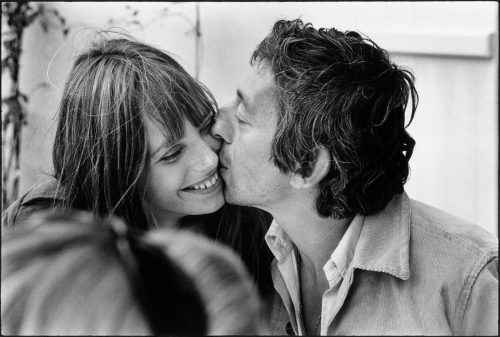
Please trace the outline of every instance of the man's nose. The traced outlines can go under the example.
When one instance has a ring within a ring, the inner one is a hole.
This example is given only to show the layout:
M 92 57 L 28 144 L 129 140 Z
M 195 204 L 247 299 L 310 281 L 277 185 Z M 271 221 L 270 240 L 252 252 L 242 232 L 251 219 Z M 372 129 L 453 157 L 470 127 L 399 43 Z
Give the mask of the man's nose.
M 212 150 L 216 153 L 218 153 L 221 147 L 222 139 L 214 137 L 215 136 L 210 133 L 208 133 L 202 136 L 202 137 L 205 142 L 210 148 Z
M 216 121 L 212 127 L 211 132 L 214 137 L 223 141 L 226 143 L 232 143 L 234 135 L 234 126 L 231 120 L 231 114 L 232 112 L 230 107 L 224 107 L 220 109 L 219 115 Z
M 215 148 L 208 142 L 205 141 L 200 143 L 200 145 L 197 149 L 196 155 L 192 156 L 193 160 L 193 165 L 192 167 L 201 172 L 208 173 L 214 170 L 218 165 L 218 156 Z

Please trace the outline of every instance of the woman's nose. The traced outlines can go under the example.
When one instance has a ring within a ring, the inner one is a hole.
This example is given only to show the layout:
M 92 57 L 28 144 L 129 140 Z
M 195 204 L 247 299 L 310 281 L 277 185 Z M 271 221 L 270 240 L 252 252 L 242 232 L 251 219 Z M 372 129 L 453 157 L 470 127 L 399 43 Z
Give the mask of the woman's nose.
M 231 124 L 231 107 L 225 107 L 220 109 L 220 113 L 216 121 L 212 127 L 211 132 L 214 137 L 227 143 L 232 143 L 234 135 L 234 127 L 232 122 Z

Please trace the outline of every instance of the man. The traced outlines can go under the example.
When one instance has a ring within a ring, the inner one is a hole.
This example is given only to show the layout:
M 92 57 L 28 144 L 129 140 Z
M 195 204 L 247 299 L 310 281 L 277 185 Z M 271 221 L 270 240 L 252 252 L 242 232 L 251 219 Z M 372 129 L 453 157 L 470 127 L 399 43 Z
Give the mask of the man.
M 410 199 L 403 189 L 409 170 L 408 164 L 415 142 L 405 130 L 405 110 L 411 97 L 410 123 L 413 118 L 418 100 L 411 73 L 398 67 L 389 60 L 387 53 L 370 40 L 354 32 L 340 32 L 334 29 L 314 29 L 310 24 L 294 21 L 277 21 L 271 32 L 259 45 L 252 55 L 249 73 L 238 87 L 236 101 L 222 110 L 212 133 L 224 140 L 220 153 L 220 170 L 225 183 L 225 196 L 229 203 L 258 207 L 272 213 L 274 220 L 266 235 L 266 241 L 275 257 L 271 267 L 274 285 L 279 295 L 275 298 L 271 323 L 274 333 L 308 335 L 355 334 L 423 334 L 427 335 L 498 334 L 498 239 L 479 227 L 436 209 Z

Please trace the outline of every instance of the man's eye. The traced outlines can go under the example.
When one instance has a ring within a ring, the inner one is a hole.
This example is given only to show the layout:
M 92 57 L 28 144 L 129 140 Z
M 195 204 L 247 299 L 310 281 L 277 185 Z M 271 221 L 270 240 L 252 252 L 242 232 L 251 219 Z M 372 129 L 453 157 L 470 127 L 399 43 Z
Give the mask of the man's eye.
M 244 125 L 248 125 L 249 124 L 244 121 L 245 120 L 240 119 L 237 115 L 236 117 L 238 124 Z
M 160 161 L 161 161 L 168 164 L 174 163 L 180 156 L 182 154 L 182 150 L 180 149 L 173 153 L 165 156 L 160 159 Z
M 246 123 L 246 120 L 240 117 L 242 113 L 241 114 L 240 108 L 241 110 L 241 103 L 238 107 L 235 115 L 237 120 L 238 124 L 243 125 L 249 125 L 247 121 Z

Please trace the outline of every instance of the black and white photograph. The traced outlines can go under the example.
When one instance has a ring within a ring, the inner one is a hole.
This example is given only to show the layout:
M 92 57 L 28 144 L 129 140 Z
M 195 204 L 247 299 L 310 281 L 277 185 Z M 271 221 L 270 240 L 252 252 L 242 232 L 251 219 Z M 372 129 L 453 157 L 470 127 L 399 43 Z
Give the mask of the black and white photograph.
M 0 331 L 2 335 L 68 336 L 259 335 L 305 336 L 336 335 L 406 336 L 411 335 L 498 336 L 499 320 L 498 246 L 499 194 L 499 3 L 495 1 L 155 2 L 102 1 L 1 2 L 2 184 Z

